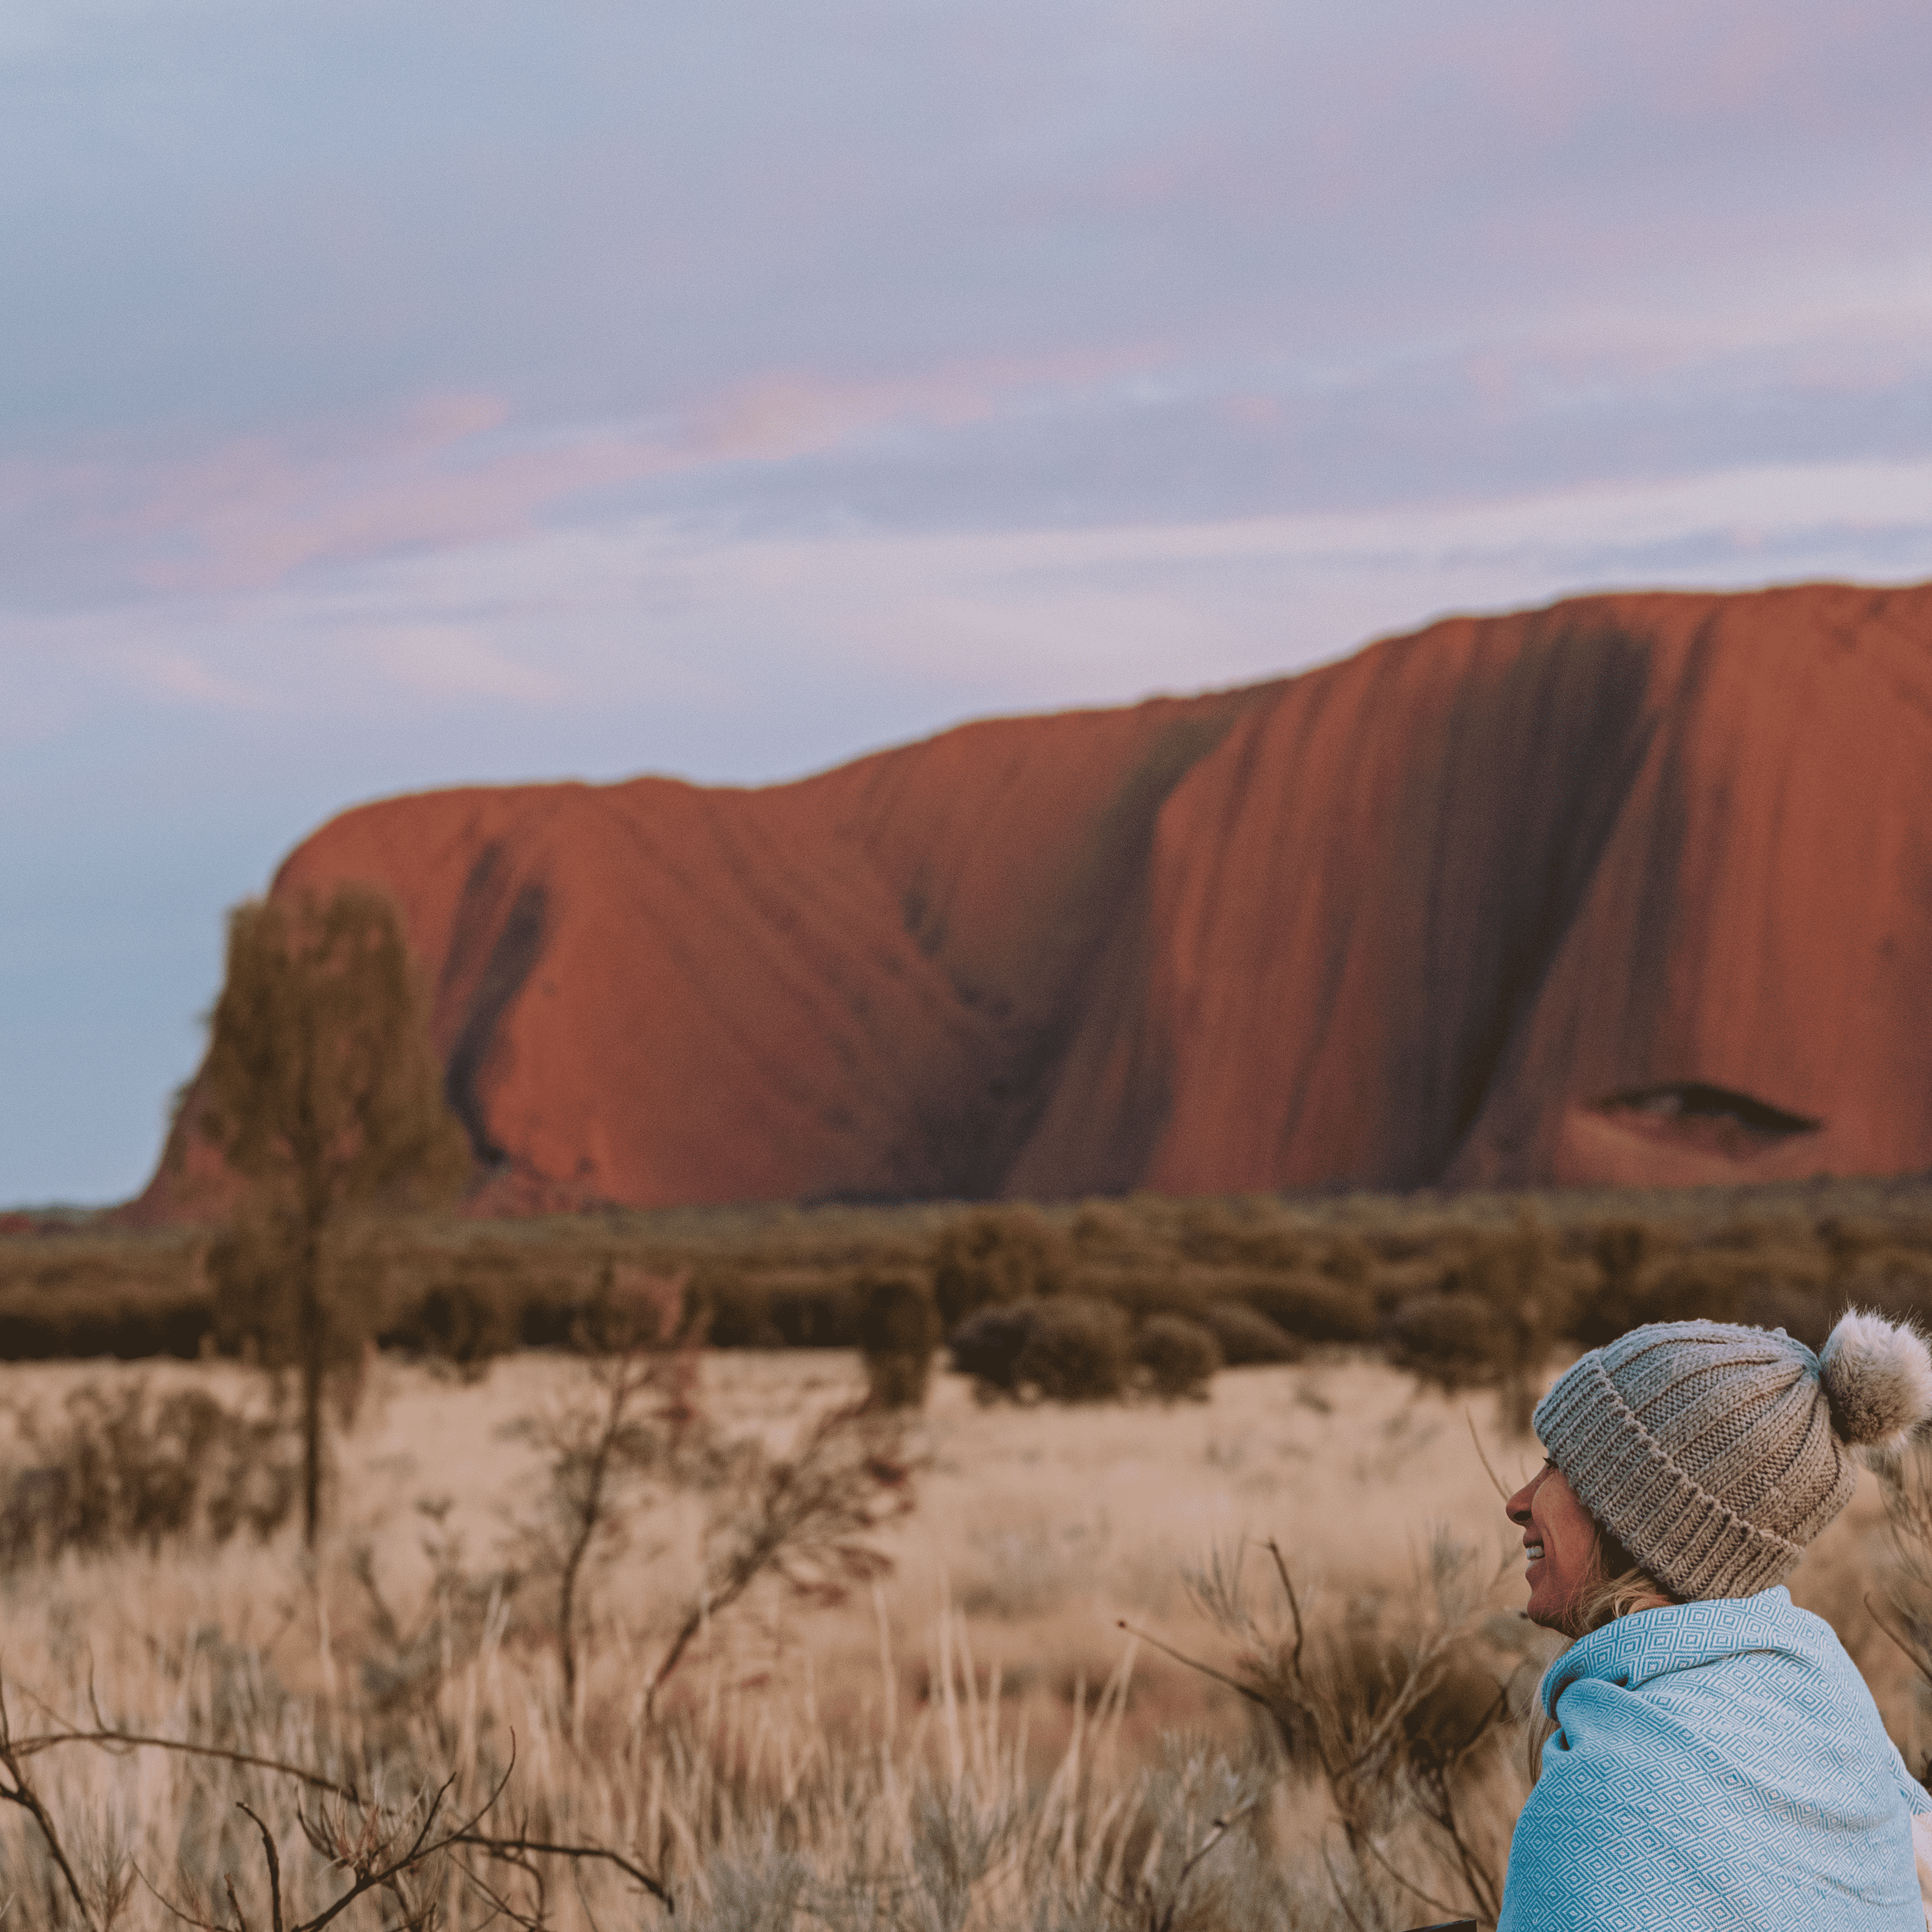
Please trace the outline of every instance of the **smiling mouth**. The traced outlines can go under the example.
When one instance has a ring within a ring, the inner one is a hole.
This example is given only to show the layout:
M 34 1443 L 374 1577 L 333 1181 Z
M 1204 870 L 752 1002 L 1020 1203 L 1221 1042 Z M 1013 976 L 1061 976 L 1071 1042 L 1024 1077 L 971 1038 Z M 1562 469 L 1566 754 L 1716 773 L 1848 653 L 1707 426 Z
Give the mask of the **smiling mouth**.
M 1526 1560 L 1532 1563 L 1542 1560 L 1544 1555 L 1544 1546 L 1540 1542 L 1528 1544 L 1525 1546 Z

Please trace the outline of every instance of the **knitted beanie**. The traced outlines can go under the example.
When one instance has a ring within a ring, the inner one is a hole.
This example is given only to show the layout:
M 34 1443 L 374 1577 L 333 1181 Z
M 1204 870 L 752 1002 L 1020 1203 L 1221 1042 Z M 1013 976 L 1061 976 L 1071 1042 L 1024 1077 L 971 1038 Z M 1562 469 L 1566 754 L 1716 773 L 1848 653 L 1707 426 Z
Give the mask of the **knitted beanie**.
M 1585 1355 L 1562 1376 L 1534 1412 L 1534 1426 L 1549 1456 L 1587 1509 L 1666 1590 L 1682 1600 L 1746 1597 L 1782 1581 L 1809 1544 L 1850 1501 L 1856 1484 L 1855 1445 L 1895 1452 L 1932 1414 L 1932 1354 L 1913 1330 L 1854 1311 L 1842 1318 L 1818 1355 L 1780 1330 L 1699 1321 L 1642 1326 Z

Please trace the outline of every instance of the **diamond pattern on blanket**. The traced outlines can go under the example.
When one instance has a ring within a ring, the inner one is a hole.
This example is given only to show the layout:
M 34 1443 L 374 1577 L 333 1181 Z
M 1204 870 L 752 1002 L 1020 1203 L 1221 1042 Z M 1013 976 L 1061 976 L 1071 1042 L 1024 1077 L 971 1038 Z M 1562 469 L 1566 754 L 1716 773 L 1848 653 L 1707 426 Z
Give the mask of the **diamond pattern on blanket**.
M 1499 1932 L 1767 1932 L 1789 1926 L 1810 1932 L 1925 1932 L 1910 1821 L 1932 1808 L 1886 1736 L 1868 1689 L 1827 1624 L 1794 1606 L 1781 1587 L 1753 1597 L 1644 1611 L 1616 1622 L 1577 1642 L 1547 1672 L 1542 1694 L 1559 1728 L 1546 1746 L 1540 1778 L 1516 1826 Z

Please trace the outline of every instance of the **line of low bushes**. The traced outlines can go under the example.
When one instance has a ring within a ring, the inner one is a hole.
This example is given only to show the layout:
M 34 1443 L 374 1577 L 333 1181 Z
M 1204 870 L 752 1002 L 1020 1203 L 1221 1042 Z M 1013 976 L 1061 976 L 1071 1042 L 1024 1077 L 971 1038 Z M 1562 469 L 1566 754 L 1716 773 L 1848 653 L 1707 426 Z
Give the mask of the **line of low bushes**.
M 916 1318 L 949 1337 L 986 1310 L 1023 1309 L 1003 1333 L 1046 1324 L 981 1378 L 992 1388 L 1060 1386 L 1059 1371 L 1034 1372 L 1050 1351 L 1112 1324 L 1128 1387 L 1186 1387 L 1190 1361 L 1279 1362 L 1324 1343 L 1376 1346 L 1417 1374 L 1451 1385 L 1491 1382 L 1520 1390 L 1553 1347 L 1592 1345 L 1640 1322 L 1699 1316 L 1782 1327 L 1815 1345 L 1848 1304 L 1932 1322 L 1932 1189 L 1879 1210 L 1848 1183 L 1786 1204 L 1740 1208 L 1686 1196 L 1388 1204 L 1322 1214 L 1268 1200 L 1175 1202 L 1144 1196 L 1054 1210 L 1010 1207 L 740 1217 L 729 1240 L 704 1237 L 702 1223 L 618 1218 L 498 1226 L 372 1222 L 344 1238 L 335 1261 L 336 1292 L 356 1302 L 359 1328 L 386 1346 L 476 1367 L 508 1351 L 591 1340 L 614 1270 L 681 1283 L 694 1323 L 716 1347 L 880 1348 L 880 1281 L 897 1282 L 895 1322 L 904 1324 L 910 1295 L 931 1311 Z M 270 1298 L 232 1238 L 76 1232 L 0 1240 L 0 1357 L 191 1355 L 228 1346 Z
M 136 1290 L 103 1296 L 79 1294 L 51 1304 L 22 1297 L 0 1302 L 0 1360 L 32 1361 L 104 1357 L 134 1360 L 166 1357 L 193 1360 L 202 1353 L 214 1325 L 212 1304 L 206 1291 L 168 1294 L 144 1294 Z
M 111 1357 L 133 1360 L 162 1357 L 192 1359 L 202 1352 L 213 1324 L 212 1299 L 201 1262 L 201 1243 L 178 1234 L 142 1238 L 118 1234 L 45 1233 L 31 1223 L 22 1233 L 0 1241 L 0 1360 L 29 1360 Z

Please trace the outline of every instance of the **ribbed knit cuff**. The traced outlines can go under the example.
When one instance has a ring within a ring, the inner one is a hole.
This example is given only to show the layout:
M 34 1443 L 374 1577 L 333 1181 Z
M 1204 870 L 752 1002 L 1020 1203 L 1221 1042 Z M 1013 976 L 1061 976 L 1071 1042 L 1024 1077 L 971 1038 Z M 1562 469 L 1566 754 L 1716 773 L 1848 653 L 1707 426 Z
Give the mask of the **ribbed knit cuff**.
M 1682 1601 L 1749 1596 L 1781 1582 L 1799 1561 L 1802 1547 L 1752 1526 L 1700 1486 L 1675 1462 L 1628 1406 L 1593 1350 L 1565 1373 L 1535 1410 L 1533 1425 L 1549 1456 L 1590 1514 L 1612 1532 L 1660 1583 Z

